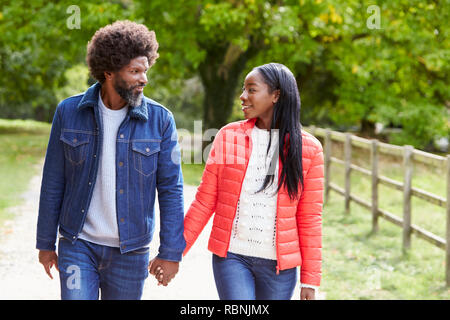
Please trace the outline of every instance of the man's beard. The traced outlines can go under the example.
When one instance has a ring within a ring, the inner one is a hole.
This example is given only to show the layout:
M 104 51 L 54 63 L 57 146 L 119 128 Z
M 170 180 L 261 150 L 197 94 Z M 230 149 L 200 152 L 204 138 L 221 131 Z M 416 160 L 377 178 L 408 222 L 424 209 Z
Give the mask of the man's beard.
M 140 92 L 136 93 L 134 91 L 135 88 L 140 87 L 143 85 L 129 86 L 127 85 L 126 81 L 119 77 L 113 84 L 114 88 L 121 98 L 125 100 L 128 104 L 131 107 L 135 107 L 139 106 L 142 102 L 143 97 L 143 93 Z

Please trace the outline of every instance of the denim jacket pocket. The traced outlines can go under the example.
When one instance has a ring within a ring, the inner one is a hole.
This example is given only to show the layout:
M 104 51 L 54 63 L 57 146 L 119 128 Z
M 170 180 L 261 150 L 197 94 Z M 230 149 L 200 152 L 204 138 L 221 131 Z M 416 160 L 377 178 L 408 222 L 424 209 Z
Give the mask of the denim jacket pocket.
M 160 150 L 160 142 L 150 141 L 132 141 L 133 158 L 134 166 L 135 170 L 144 176 L 148 176 L 152 174 L 156 171 L 157 167 L 157 161 L 158 153 Z
M 79 165 L 85 161 L 87 152 L 87 147 L 93 135 L 92 133 L 88 133 L 75 131 L 65 131 L 63 128 L 60 139 L 64 144 L 64 154 L 66 159 L 74 165 Z

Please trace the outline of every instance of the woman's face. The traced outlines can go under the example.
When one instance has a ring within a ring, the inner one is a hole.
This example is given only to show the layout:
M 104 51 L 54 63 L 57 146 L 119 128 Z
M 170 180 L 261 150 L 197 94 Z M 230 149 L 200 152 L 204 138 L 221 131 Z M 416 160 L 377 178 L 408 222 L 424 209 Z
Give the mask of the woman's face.
M 274 90 L 271 94 L 269 91 L 269 86 L 263 81 L 263 77 L 257 70 L 253 70 L 246 76 L 244 83 L 243 91 L 240 97 L 243 112 L 246 119 L 258 118 L 265 123 L 271 123 L 273 112 L 273 107 L 278 99 L 279 94 L 279 90 Z

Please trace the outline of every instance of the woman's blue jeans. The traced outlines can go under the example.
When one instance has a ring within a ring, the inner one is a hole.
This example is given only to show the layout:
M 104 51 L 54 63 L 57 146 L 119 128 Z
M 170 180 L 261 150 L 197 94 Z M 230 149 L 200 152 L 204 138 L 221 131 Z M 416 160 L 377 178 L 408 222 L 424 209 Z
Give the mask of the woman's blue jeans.
M 297 279 L 297 268 L 281 270 L 277 276 L 276 271 L 276 261 L 272 260 L 241 255 L 228 252 L 226 259 L 213 254 L 212 260 L 214 276 L 220 300 L 289 300 L 292 298 Z
M 149 250 L 145 248 L 127 253 L 121 254 L 119 248 L 114 248 L 96 244 L 80 239 L 73 244 L 65 238 L 59 239 L 58 254 L 58 264 L 60 277 L 61 291 L 61 298 L 64 300 L 98 300 L 100 291 L 102 300 L 116 300 L 120 299 L 131 300 L 136 300 L 141 298 L 145 281 L 148 276 Z

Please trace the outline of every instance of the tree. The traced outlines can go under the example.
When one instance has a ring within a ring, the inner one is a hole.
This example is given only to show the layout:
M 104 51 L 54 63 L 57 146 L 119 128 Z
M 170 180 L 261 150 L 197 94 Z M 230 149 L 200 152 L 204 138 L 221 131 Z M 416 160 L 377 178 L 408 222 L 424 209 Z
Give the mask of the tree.
M 154 1 L 150 4 L 141 3 L 136 8 L 137 15 L 145 18 L 145 23 L 156 30 L 161 46 L 161 58 L 156 67 L 159 73 L 177 78 L 199 75 L 204 89 L 203 116 L 205 128 L 220 128 L 233 116 L 232 108 L 237 105 L 236 89 L 241 85 L 244 72 L 259 64 L 275 61 L 285 64 L 296 74 L 302 98 L 302 118 L 304 123 L 345 128 L 353 126 L 359 127 L 362 133 L 373 135 L 375 121 L 404 127 L 403 135 L 397 136 L 397 141 L 422 146 L 434 136 L 447 134 L 447 105 L 449 100 L 447 87 L 448 73 L 448 13 L 448 2 L 423 1 L 379 1 L 375 7 L 371 1 L 347 0 L 322 1 L 318 0 L 282 1 L 243 0 L 211 1 L 205 0 L 174 3 Z
M 186 77 L 198 74 L 201 80 L 204 90 L 203 112 L 204 128 L 220 128 L 226 123 L 232 113 L 232 109 L 236 96 L 236 89 L 242 85 L 242 73 L 248 66 L 248 62 L 261 52 L 281 43 L 289 43 L 292 39 L 292 31 L 297 19 L 293 11 L 295 2 L 279 1 L 246 0 L 224 1 L 191 1 L 180 2 L 154 1 L 148 4 L 142 1 L 136 11 L 142 17 L 146 17 L 145 22 L 150 28 L 155 29 L 160 46 L 161 57 L 156 68 L 160 73 Z
M 0 16 L 0 110 L 3 117 L 31 117 L 50 120 L 57 102 L 56 94 L 67 82 L 67 69 L 84 62 L 87 42 L 100 27 L 119 19 L 128 19 L 143 23 L 155 31 L 160 45 L 160 57 L 149 74 L 150 85 L 146 89 L 146 94 L 163 98 L 163 103 L 176 104 L 176 110 L 193 113 L 192 117 L 183 117 L 184 122 L 201 113 L 196 105 L 200 96 L 196 78 L 202 83 L 202 107 L 203 129 L 219 128 L 232 119 L 241 118 L 237 90 L 242 84 L 244 75 L 253 67 L 268 62 L 279 62 L 288 66 L 296 76 L 302 100 L 302 123 L 341 128 L 358 127 L 365 134 L 372 135 L 375 121 L 403 127 L 403 132 L 392 141 L 423 147 L 434 137 L 449 135 L 449 100 L 448 79 L 450 62 L 448 14 L 450 10 L 448 1 L 417 0 L 379 1 L 375 5 L 369 0 L 230 0 L 218 1 L 208 0 L 194 1 L 138 0 L 92 1 L 79 3 L 80 28 L 68 28 L 78 20 L 70 19 L 75 12 L 67 10 L 72 6 L 71 1 L 2 1 Z
M 26 1 L 22 0 L 3 1 L 0 13 L 0 72 L 2 76 L 0 80 L 0 112 L 2 117 L 19 118 L 33 117 L 38 120 L 50 121 L 57 104 L 55 91 L 66 83 L 65 71 L 71 67 L 84 61 L 87 42 L 98 28 L 117 19 L 126 18 L 128 12 L 125 5 L 117 1 L 113 3 L 85 2 L 78 6 L 80 15 L 80 28 L 74 28 L 71 18 L 75 12 L 67 9 L 71 7 L 74 2 L 69 0 L 49 2 L 41 0 Z
M 372 136 L 375 122 L 403 127 L 403 132 L 391 138 L 391 142 L 402 144 L 408 143 L 423 148 L 436 136 L 450 136 L 449 125 L 450 100 L 448 86 L 449 56 L 448 23 L 449 1 L 377 1 L 377 7 L 370 1 L 328 1 L 320 4 L 322 8 L 306 29 L 318 44 L 319 53 L 314 61 L 298 64 L 296 68 L 300 85 L 306 85 L 306 103 L 312 107 L 313 112 L 307 115 L 308 121 L 319 123 L 324 122 L 333 127 L 342 127 L 358 126 L 363 134 Z M 372 25 L 372 17 L 378 13 L 379 26 Z M 307 96 L 309 92 L 316 94 L 320 92 L 318 97 Z

